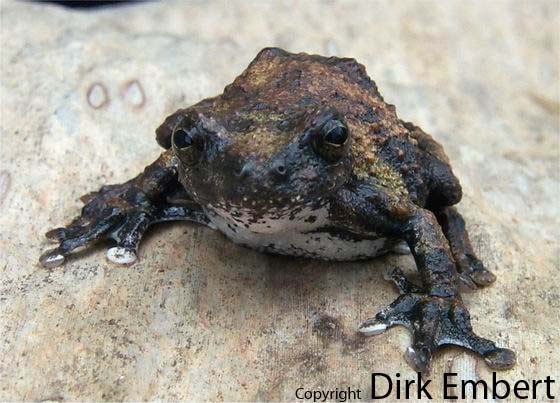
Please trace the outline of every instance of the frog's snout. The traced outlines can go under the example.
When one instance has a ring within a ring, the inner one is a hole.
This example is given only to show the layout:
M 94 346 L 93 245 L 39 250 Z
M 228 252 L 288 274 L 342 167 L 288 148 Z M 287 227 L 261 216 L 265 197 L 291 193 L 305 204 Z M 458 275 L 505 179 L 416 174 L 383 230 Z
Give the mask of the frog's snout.
M 265 180 L 265 177 L 272 177 L 275 179 L 282 179 L 288 177 L 288 168 L 284 158 L 277 158 L 266 164 L 260 164 L 254 160 L 250 160 L 243 163 L 235 172 L 236 177 L 242 180 L 253 180 L 260 181 Z

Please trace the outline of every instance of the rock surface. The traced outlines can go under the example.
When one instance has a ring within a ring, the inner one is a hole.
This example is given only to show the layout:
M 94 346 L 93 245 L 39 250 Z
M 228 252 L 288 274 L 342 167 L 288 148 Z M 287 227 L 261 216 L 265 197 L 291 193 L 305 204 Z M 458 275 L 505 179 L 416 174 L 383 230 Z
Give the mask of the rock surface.
M 560 318 L 559 253 L 559 3 L 555 1 L 513 2 L 311 2 L 257 3 L 205 2 L 148 3 L 89 12 L 71 11 L 55 6 L 5 1 L 1 3 L 0 254 L 0 400 L 109 400 L 171 399 L 212 400 L 295 399 L 295 389 L 359 388 L 369 397 L 371 372 L 400 373 L 405 379 L 416 376 L 403 362 L 403 353 L 410 340 L 407 331 L 396 329 L 367 340 L 356 335 L 357 325 L 394 299 L 396 291 L 382 279 L 384 270 L 398 266 L 413 271 L 412 258 L 391 256 L 376 261 L 339 264 L 266 256 L 234 246 L 213 230 L 186 224 L 162 226 L 153 231 L 141 248 L 139 262 L 130 267 L 117 267 L 105 261 L 105 248 L 99 248 L 48 272 L 36 260 L 47 244 L 41 234 L 78 214 L 79 196 L 104 184 L 125 181 L 159 154 L 152 130 L 173 110 L 219 92 L 244 68 L 261 47 L 276 45 L 290 50 L 355 57 L 364 64 L 388 101 L 396 104 L 400 117 L 416 122 L 444 145 L 465 188 L 461 207 L 478 254 L 498 276 L 495 286 L 464 297 L 478 332 L 518 351 L 519 366 L 499 376 L 512 380 L 557 374 L 560 363 L 558 322 Z M 433 372 L 434 401 L 440 399 L 442 372 L 457 371 L 464 378 L 487 378 L 492 375 L 483 362 L 457 349 L 436 357 Z

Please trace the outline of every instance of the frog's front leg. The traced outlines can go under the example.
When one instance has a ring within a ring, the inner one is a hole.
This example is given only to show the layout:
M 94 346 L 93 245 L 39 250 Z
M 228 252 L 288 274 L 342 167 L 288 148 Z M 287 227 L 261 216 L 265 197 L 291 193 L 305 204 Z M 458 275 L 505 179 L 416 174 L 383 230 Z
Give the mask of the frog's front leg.
M 455 263 L 447 241 L 437 220 L 432 212 L 418 207 L 400 197 L 387 192 L 385 188 L 369 184 L 361 184 L 340 190 L 333 203 L 333 214 L 342 224 L 359 221 L 370 231 L 405 240 L 412 251 L 422 282 L 420 287 L 411 283 L 398 272 L 391 274 L 402 294 L 390 305 L 375 316 L 362 324 L 359 329 L 365 335 L 378 334 L 395 325 L 406 326 L 413 334 L 413 345 L 407 349 L 405 356 L 412 367 L 423 372 L 429 372 L 432 356 L 443 345 L 455 345 L 463 347 L 481 355 L 490 367 L 498 369 L 510 368 L 516 360 L 514 351 L 497 347 L 494 342 L 480 337 L 473 332 L 468 311 L 464 305 L 458 290 L 458 276 Z
M 85 204 L 80 215 L 65 227 L 57 228 L 46 233 L 46 237 L 59 243 L 59 246 L 44 253 L 40 258 L 41 265 L 49 268 L 61 265 L 69 254 L 76 249 L 86 247 L 103 240 L 111 239 L 117 244 L 108 250 L 107 257 L 115 263 L 126 264 L 135 262 L 138 246 L 147 228 L 153 223 L 176 220 L 189 220 L 208 225 L 208 219 L 200 207 L 192 201 L 184 200 L 179 203 L 170 199 L 182 189 L 177 179 L 177 174 L 170 151 L 166 151 L 140 175 L 122 184 L 103 186 L 99 191 L 84 195 L 81 199 Z

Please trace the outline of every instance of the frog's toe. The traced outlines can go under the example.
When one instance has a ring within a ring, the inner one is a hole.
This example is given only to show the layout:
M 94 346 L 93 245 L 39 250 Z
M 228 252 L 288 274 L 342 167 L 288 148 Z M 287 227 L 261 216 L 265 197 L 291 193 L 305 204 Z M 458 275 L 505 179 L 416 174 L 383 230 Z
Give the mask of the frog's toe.
M 503 348 L 497 348 L 497 349 L 486 354 L 484 358 L 489 367 L 495 369 L 508 369 L 513 367 L 516 363 L 516 354 L 512 350 Z
M 413 368 L 423 373 L 427 374 L 431 372 L 432 350 L 426 346 L 418 345 L 407 347 L 404 354 L 406 362 Z
M 122 215 L 117 209 L 107 209 L 100 213 L 94 222 L 89 225 L 76 225 L 72 224 L 65 228 L 58 228 L 48 232 L 46 234 L 49 239 L 59 242 L 59 246 L 42 254 L 39 260 L 42 265 L 47 268 L 52 268 L 60 265 L 64 263 L 65 257 L 77 249 L 89 246 L 99 241 L 107 238 L 107 234 L 111 232 L 112 228 L 116 227 L 120 222 Z
M 470 274 L 472 279 L 477 285 L 482 286 L 487 286 L 495 282 L 496 280 L 496 276 L 491 272 L 482 266 L 482 268 L 474 271 Z
M 385 280 L 392 281 L 395 285 L 401 294 L 418 293 L 422 291 L 420 287 L 413 283 L 408 280 L 400 269 L 396 268 L 388 272 L 384 275 Z
M 135 262 L 137 258 L 137 250 L 144 234 L 149 225 L 154 222 L 154 218 L 149 214 L 143 211 L 139 211 L 128 214 L 120 226 L 111 233 L 111 238 L 117 242 L 117 246 L 110 248 L 107 252 L 107 258 L 112 262 L 118 264 L 130 264 Z
M 458 268 L 460 272 L 462 278 L 470 280 L 471 285 L 472 284 L 471 288 L 484 287 L 489 285 L 496 281 L 496 277 L 494 274 L 484 267 L 483 263 L 476 257 L 474 256 L 467 255 L 466 259 L 465 259 L 460 263 Z
M 369 320 L 362 323 L 359 327 L 359 332 L 366 336 L 370 336 L 380 334 L 384 332 L 384 331 L 388 329 L 388 325 L 382 322 L 382 321 L 373 320 Z
M 72 238 L 76 238 L 84 234 L 88 231 L 89 227 L 89 223 L 83 223 L 82 220 L 76 220 L 66 227 L 62 227 L 56 228 L 45 233 L 45 237 L 50 240 L 56 242 L 61 242 L 67 239 Z
M 61 265 L 65 262 L 65 258 L 63 254 L 59 253 L 58 248 L 56 248 L 47 251 L 41 255 L 39 260 L 42 265 L 46 268 L 53 268 Z
M 381 311 L 373 318 L 367 320 L 359 326 L 359 331 L 363 334 L 368 336 L 382 333 L 387 329 L 396 325 L 400 325 L 411 328 L 412 324 L 410 313 L 411 307 L 415 306 L 419 297 L 414 294 L 403 294 L 390 305 Z
M 55 229 L 48 231 L 45 235 L 46 238 L 53 241 L 59 242 L 65 239 L 66 238 L 67 230 L 64 228 L 55 228 Z

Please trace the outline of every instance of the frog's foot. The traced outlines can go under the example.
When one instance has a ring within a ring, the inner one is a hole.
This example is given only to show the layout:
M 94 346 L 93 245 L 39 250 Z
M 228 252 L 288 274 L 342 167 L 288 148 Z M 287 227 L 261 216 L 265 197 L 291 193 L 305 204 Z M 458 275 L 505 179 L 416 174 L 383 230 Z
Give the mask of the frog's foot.
M 480 287 L 484 287 L 490 285 L 496 280 L 496 276 L 484 267 L 483 263 L 476 257 L 467 232 L 464 220 L 455 207 L 446 207 L 436 211 L 436 216 L 447 239 L 453 255 L 459 275 L 460 284 L 463 291 L 474 291 Z
M 508 349 L 497 347 L 494 342 L 477 336 L 472 330 L 469 314 L 459 297 L 437 297 L 418 292 L 420 288 L 406 280 L 400 271 L 395 271 L 391 276 L 401 292 L 400 296 L 390 305 L 379 313 L 373 318 L 366 321 L 360 326 L 359 331 L 366 335 L 373 335 L 381 333 L 387 329 L 396 325 L 406 326 L 413 334 L 413 345 L 407 348 L 405 355 L 406 360 L 414 369 L 429 374 L 432 356 L 441 347 L 445 345 L 454 345 L 466 348 L 482 356 L 490 367 L 494 369 L 506 369 L 512 367 L 516 361 L 516 356 L 514 352 Z
M 44 253 L 40 258 L 41 264 L 48 268 L 55 267 L 63 263 L 67 255 L 79 248 L 84 248 L 104 240 L 114 240 L 117 245 L 107 250 L 107 256 L 110 261 L 121 264 L 130 264 L 136 260 L 138 246 L 146 230 L 151 224 L 162 221 L 181 220 L 189 220 L 207 224 L 208 220 L 202 211 L 194 206 L 176 206 L 163 201 L 153 201 L 148 198 L 145 193 L 132 182 L 128 182 L 120 185 L 103 186 L 99 192 L 91 193 L 81 198 L 84 204 L 81 215 L 66 227 L 54 229 L 46 233 L 46 237 L 59 243 L 58 247 Z

